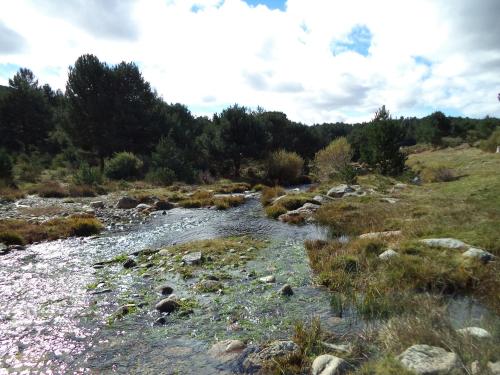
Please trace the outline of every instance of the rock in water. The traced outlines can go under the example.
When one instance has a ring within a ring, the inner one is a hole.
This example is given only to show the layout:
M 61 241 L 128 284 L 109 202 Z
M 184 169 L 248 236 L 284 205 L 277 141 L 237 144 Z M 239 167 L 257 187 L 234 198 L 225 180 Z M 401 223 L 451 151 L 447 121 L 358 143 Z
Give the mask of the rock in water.
M 121 209 L 131 209 L 136 207 L 139 205 L 139 201 L 131 197 L 125 196 L 121 198 L 120 198 L 116 205 L 116 208 Z
M 265 276 L 258 279 L 260 282 L 265 283 L 274 283 L 276 280 L 274 275 L 268 275 L 270 276 Z
M 203 259 L 202 257 L 202 253 L 200 252 L 195 252 L 193 253 L 189 253 L 182 257 L 182 261 L 189 265 L 196 265 L 201 264 Z
M 288 296 L 292 296 L 294 293 L 292 288 L 289 284 L 285 284 L 279 291 L 281 295 Z
M 311 370 L 312 375 L 339 375 L 343 374 L 347 371 L 348 367 L 347 362 L 340 358 L 330 355 L 327 354 L 316 357 L 313 362 Z
M 173 288 L 167 285 L 166 285 L 159 287 L 159 290 L 163 296 L 164 295 L 167 296 L 167 295 L 171 295 L 173 292 Z
M 159 200 L 154 203 L 154 209 L 157 210 L 169 210 L 174 208 L 174 205 L 171 203 L 167 201 L 163 200 Z
M 101 209 L 105 207 L 105 205 L 103 201 L 95 201 L 90 203 L 90 207 L 94 208 L 95 209 Z
M 128 258 L 123 264 L 123 267 L 126 268 L 132 268 L 137 266 L 137 262 L 133 259 L 132 258 Z
M 160 301 L 155 305 L 155 309 L 161 312 L 166 313 L 171 313 L 177 310 L 180 306 L 176 300 L 172 298 L 167 298 Z
M 407 349 L 401 354 L 397 358 L 402 364 L 406 368 L 418 374 L 425 375 L 432 375 L 447 374 L 455 369 L 459 369 L 461 365 L 459 358 L 455 353 L 449 352 L 442 348 L 418 344 L 420 345 L 414 345 Z

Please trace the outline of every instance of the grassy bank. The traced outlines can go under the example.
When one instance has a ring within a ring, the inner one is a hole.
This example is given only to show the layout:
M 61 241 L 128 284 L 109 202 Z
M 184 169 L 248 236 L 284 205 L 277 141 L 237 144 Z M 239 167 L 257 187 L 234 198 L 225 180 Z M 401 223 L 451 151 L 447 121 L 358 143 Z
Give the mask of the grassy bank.
M 102 229 L 102 225 L 100 221 L 91 217 L 70 217 L 68 218 L 60 218 L 54 219 L 40 223 L 12 219 L 0 220 L 0 241 L 8 245 L 15 244 L 21 245 L 44 241 L 50 241 L 73 236 L 88 236 L 98 234 Z

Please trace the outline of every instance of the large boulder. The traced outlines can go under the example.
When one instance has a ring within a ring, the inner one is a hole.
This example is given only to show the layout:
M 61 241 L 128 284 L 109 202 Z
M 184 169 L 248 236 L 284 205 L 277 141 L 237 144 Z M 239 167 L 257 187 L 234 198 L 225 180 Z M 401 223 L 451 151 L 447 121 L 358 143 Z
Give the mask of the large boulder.
M 424 375 L 442 375 L 451 373 L 454 370 L 461 368 L 461 363 L 458 355 L 452 352 L 449 352 L 442 348 L 418 344 L 419 345 L 414 345 L 407 349 L 396 358 L 401 362 L 403 366 L 417 374 Z
M 131 197 L 125 196 L 121 198 L 120 198 L 116 205 L 116 208 L 121 209 L 130 209 L 134 208 L 138 206 L 140 202 L 136 199 Z
M 343 197 L 346 193 L 351 193 L 356 192 L 354 188 L 348 185 L 344 184 L 343 184 L 331 188 L 327 193 L 327 197 L 339 198 Z
M 395 257 L 398 257 L 399 255 L 397 252 L 391 249 L 388 249 L 379 255 L 379 259 L 384 260 L 388 260 Z
M 348 369 L 348 363 L 344 360 L 338 357 L 333 356 L 328 354 L 317 356 L 313 362 L 311 370 L 312 375 L 340 375 L 345 373 Z
M 159 200 L 155 202 L 153 206 L 154 210 L 158 211 L 161 210 L 169 210 L 174 208 L 175 206 L 171 203 L 167 201 L 163 200 Z
M 440 247 L 452 249 L 458 249 L 467 247 L 467 244 L 457 239 L 451 238 L 434 238 L 430 239 L 425 239 L 421 240 L 421 242 L 431 247 Z

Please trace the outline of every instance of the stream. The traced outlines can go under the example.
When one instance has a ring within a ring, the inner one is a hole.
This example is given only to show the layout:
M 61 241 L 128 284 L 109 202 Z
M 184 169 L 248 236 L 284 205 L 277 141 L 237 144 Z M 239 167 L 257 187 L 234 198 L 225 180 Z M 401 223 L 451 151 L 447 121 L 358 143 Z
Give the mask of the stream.
M 121 230 L 110 231 L 93 238 L 73 238 L 29 246 L 26 250 L 13 252 L 0 258 L 0 374 L 29 373 L 71 373 L 214 374 L 239 372 L 237 365 L 220 363 L 206 352 L 216 340 L 241 339 L 250 344 L 288 338 L 295 322 L 319 317 L 324 328 L 340 335 L 364 327 L 364 323 L 348 312 L 340 319 L 330 307 L 330 295 L 326 289 L 314 285 L 303 243 L 305 239 L 320 239 L 328 237 L 327 229 L 313 225 L 293 226 L 266 218 L 258 199 L 250 198 L 244 205 L 224 211 L 208 209 L 173 209 L 162 215 L 160 211 L 144 224 Z M 185 280 L 174 274 L 166 274 L 163 282 L 173 286 L 175 295 L 195 298 L 199 305 L 190 316 L 170 320 L 162 327 L 154 324 L 159 315 L 153 308 L 157 300 L 143 300 L 145 296 L 159 286 L 158 282 L 142 275 L 124 272 L 120 264 L 96 270 L 92 264 L 147 248 L 154 249 L 195 240 L 246 235 L 267 241 L 264 249 L 241 269 L 226 269 L 232 277 L 226 282 L 230 292 L 222 295 L 195 294 L 192 290 L 193 280 Z M 460 301 L 456 308 L 459 325 L 483 316 L 486 312 L 472 303 Z M 109 317 L 122 304 L 131 301 L 145 301 L 146 306 L 137 313 L 109 324 Z M 261 276 L 271 274 L 276 275 L 276 284 L 264 285 L 249 277 L 251 273 Z M 277 290 L 286 283 L 292 285 L 295 294 L 289 298 L 281 297 Z

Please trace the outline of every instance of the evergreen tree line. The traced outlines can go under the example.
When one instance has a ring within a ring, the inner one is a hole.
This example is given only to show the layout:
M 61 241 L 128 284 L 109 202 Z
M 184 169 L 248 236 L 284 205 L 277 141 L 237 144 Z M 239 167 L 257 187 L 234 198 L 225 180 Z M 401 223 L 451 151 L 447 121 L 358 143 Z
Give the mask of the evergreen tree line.
M 471 142 L 487 138 L 500 124 L 497 118 L 474 119 L 446 116 L 439 111 L 423 118 L 408 118 L 392 119 L 384 107 L 377 113 L 373 121 L 359 124 L 331 123 L 309 126 L 289 120 L 284 113 L 250 109 L 236 104 L 211 117 L 194 117 L 185 105 L 166 103 L 143 77 L 137 65 L 124 62 L 111 66 L 92 55 L 83 55 L 70 67 L 65 92 L 55 91 L 47 84 L 42 86 L 30 70 L 23 67 L 9 80 L 9 88 L 0 87 L 0 148 L 17 159 L 34 155 L 47 162 L 56 158 L 76 168 L 84 164 L 104 169 L 107 160 L 120 156 L 115 163 L 128 163 L 134 171 L 129 177 L 115 172 L 117 178 L 149 176 L 154 181 L 166 183 L 178 180 L 193 182 L 204 176 L 240 177 L 242 167 L 247 161 L 263 161 L 274 151 L 283 150 L 295 152 L 307 161 L 312 159 L 317 151 L 327 146 L 333 139 L 346 136 L 352 147 L 354 160 L 374 164 L 376 159 L 382 172 L 391 173 L 399 162 L 389 155 L 395 155 L 401 146 L 409 146 L 418 143 L 430 143 L 436 145 Z

